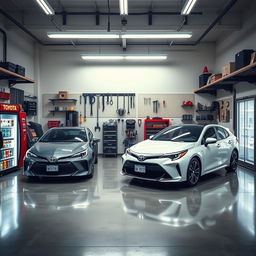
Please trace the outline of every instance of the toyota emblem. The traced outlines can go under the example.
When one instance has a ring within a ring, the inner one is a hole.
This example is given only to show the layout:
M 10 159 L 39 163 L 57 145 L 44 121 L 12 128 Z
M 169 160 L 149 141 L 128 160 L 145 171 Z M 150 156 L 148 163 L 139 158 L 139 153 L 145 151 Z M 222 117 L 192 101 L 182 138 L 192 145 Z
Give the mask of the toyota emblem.
M 144 161 L 145 160 L 145 156 L 141 155 L 139 155 L 138 158 L 139 161 Z
M 49 162 L 54 163 L 58 161 L 58 159 L 54 157 L 52 157 L 48 159 Z

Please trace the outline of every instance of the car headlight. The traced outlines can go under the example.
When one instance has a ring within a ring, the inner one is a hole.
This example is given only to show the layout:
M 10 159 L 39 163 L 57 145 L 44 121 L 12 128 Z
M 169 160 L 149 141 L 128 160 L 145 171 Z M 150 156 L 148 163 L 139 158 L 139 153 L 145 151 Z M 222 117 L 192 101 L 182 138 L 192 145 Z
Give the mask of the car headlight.
M 39 157 L 37 155 L 29 151 L 26 152 L 26 156 L 27 158 L 34 157 L 34 158 Z
M 164 158 L 169 158 L 173 161 L 180 159 L 185 156 L 188 151 L 187 150 L 185 151 L 174 154 L 168 154 L 161 156 Z
M 87 150 L 84 150 L 84 151 L 77 153 L 71 156 L 73 158 L 81 157 L 82 158 L 88 155 L 86 154 L 88 153 Z
M 130 148 L 126 149 L 126 150 L 125 154 L 128 155 L 126 154 L 131 155 L 132 155 Z

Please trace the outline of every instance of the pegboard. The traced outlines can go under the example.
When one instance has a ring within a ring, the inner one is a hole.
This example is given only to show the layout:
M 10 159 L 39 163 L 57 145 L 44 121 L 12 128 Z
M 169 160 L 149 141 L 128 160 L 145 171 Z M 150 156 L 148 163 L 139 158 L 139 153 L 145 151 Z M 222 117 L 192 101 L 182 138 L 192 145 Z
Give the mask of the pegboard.
M 192 101 L 195 105 L 195 98 L 194 94 L 139 94 L 138 97 L 138 106 L 139 104 L 138 113 L 138 117 L 140 118 L 144 118 L 148 116 L 150 117 L 154 117 L 158 116 L 158 117 L 181 118 L 182 116 L 183 115 L 188 114 L 194 115 L 195 107 L 182 107 L 183 100 L 184 101 Z M 153 112 L 153 101 L 157 101 L 158 99 L 159 103 L 158 113 Z M 165 107 L 163 103 L 163 102 L 165 101 Z
M 134 96 L 135 102 L 134 106 L 132 108 L 130 107 L 128 115 L 128 96 L 134 95 L 136 94 L 123 93 L 123 94 L 109 94 L 111 100 L 111 96 L 114 104 L 107 104 L 107 99 L 105 96 L 105 109 L 106 110 L 102 111 L 102 96 L 99 97 L 100 104 L 99 113 L 99 118 L 136 118 L 136 113 L 137 101 L 136 96 Z M 57 97 L 57 94 L 44 94 L 42 101 L 43 117 L 57 119 L 55 118 L 65 117 L 65 113 L 51 113 L 50 110 L 54 110 L 55 106 L 51 102 L 49 99 L 53 99 Z M 69 94 L 69 99 L 75 99 L 78 101 L 75 103 L 63 103 L 59 102 L 55 104 L 63 108 L 68 107 L 74 107 L 76 112 L 77 110 L 84 118 L 84 97 L 80 94 Z M 87 97 L 86 112 L 86 118 L 96 118 L 97 110 L 97 96 L 96 100 L 93 105 L 92 110 L 93 114 L 91 116 L 91 105 L 89 104 L 89 100 Z M 119 108 L 123 108 L 124 104 L 122 103 L 125 98 L 125 108 L 126 110 L 124 115 L 120 117 L 117 113 L 117 96 L 119 100 Z M 81 97 L 81 105 L 80 102 L 80 95 Z M 122 96 L 125 94 L 125 97 Z M 97 94 L 92 94 L 95 95 Z M 106 95 L 108 94 L 103 94 Z

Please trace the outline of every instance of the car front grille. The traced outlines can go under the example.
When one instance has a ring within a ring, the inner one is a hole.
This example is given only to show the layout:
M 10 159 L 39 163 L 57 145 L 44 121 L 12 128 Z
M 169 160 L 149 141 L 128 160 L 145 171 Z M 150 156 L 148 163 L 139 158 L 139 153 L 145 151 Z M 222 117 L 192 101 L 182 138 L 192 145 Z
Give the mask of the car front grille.
M 156 180 L 161 178 L 170 179 L 172 178 L 160 165 L 151 163 L 147 163 L 143 162 L 144 163 L 139 163 L 131 161 L 126 161 L 123 167 L 123 170 L 126 174 L 134 176 L 143 178 L 154 179 Z M 146 173 L 139 173 L 135 172 L 135 165 L 144 165 L 146 168 Z
M 41 162 L 37 162 L 31 167 L 31 171 L 34 175 L 43 176 L 50 176 L 67 175 L 71 175 L 77 171 L 77 169 L 72 163 L 68 162 L 58 163 L 54 164 Z M 46 166 L 48 165 L 58 165 L 58 169 L 59 168 L 58 172 L 47 172 L 46 170 Z

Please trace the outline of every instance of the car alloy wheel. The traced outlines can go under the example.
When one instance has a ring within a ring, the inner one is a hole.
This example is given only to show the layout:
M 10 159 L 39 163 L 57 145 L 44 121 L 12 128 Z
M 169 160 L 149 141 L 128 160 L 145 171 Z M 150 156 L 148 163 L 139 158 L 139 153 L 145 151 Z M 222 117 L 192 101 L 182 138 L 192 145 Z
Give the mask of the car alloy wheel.
M 238 154 L 236 150 L 234 150 L 231 155 L 230 164 L 230 166 L 226 169 L 229 171 L 235 171 L 237 169 L 238 163 Z
M 190 162 L 188 167 L 187 174 L 187 182 L 189 186 L 193 186 L 197 184 L 200 178 L 201 172 L 201 165 L 198 159 L 196 158 L 192 158 Z

